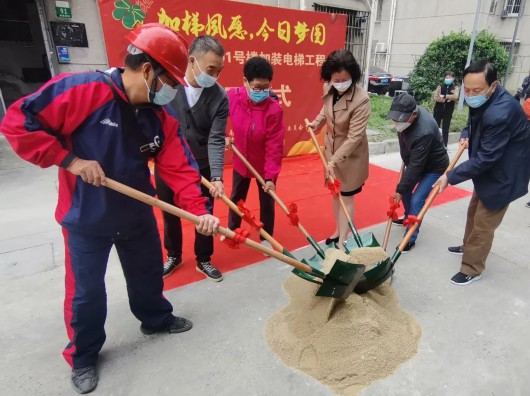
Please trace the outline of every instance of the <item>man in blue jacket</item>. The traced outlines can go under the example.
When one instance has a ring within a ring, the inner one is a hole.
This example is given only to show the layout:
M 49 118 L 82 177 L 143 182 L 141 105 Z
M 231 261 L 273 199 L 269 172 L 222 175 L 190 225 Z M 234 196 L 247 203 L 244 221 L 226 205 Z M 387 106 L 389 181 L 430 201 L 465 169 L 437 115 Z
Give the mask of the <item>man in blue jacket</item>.
M 434 185 L 440 185 L 442 192 L 449 184 L 454 185 L 472 178 L 474 190 L 468 209 L 463 245 L 449 248 L 450 253 L 463 255 L 460 272 L 452 277 L 451 282 L 457 285 L 466 285 L 480 279 L 485 266 L 485 262 L 491 248 L 495 231 L 502 221 L 509 204 L 527 193 L 530 176 L 530 128 L 522 108 L 513 97 L 499 83 L 494 65 L 487 61 L 477 61 L 464 70 L 464 92 L 466 102 L 470 108 L 468 125 L 461 133 L 461 145 L 468 141 L 469 159 L 438 180 Z

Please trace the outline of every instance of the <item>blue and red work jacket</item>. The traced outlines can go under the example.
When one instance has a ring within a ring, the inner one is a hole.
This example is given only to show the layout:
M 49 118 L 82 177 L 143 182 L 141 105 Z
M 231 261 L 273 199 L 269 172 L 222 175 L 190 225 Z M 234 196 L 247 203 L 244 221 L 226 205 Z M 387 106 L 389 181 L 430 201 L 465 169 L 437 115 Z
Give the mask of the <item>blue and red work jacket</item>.
M 55 219 L 65 228 L 92 235 L 112 236 L 121 231 L 134 229 L 153 216 L 152 207 L 104 187 L 94 187 L 65 169 L 75 157 L 99 162 L 106 176 L 153 196 L 155 191 L 151 183 L 151 177 L 147 158 L 140 151 L 138 142 L 126 128 L 116 98 L 101 72 L 87 72 L 60 75 L 47 83 L 38 91 L 15 102 L 7 111 L 0 128 L 15 152 L 24 159 L 43 168 L 59 165 L 59 194 Z M 147 140 L 158 146 L 160 150 L 155 158 L 155 164 L 161 177 L 174 192 L 176 205 L 196 215 L 208 214 L 205 199 L 201 195 L 198 167 L 180 131 L 176 114 L 168 107 L 150 105 L 137 108 L 137 121 Z M 122 69 L 115 69 L 110 75 L 117 93 L 127 101 L 121 77 Z

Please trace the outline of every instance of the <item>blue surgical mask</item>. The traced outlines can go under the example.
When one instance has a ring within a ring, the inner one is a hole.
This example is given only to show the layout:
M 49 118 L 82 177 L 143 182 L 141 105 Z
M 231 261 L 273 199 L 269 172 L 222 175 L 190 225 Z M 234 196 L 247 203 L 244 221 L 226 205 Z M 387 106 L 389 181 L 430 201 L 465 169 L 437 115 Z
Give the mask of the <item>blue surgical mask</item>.
M 161 105 L 166 105 L 170 103 L 176 96 L 177 92 L 177 87 L 174 88 L 169 85 L 165 83 L 159 78 L 158 78 L 162 85 L 162 88 L 157 92 L 155 94 L 153 101 L 154 104 Z M 150 89 L 148 84 L 146 80 L 144 80 L 147 88 L 148 99 L 150 95 Z
M 476 108 L 478 108 L 485 104 L 489 98 L 488 97 L 488 93 L 491 88 L 491 86 L 484 94 L 475 96 L 470 96 L 464 95 L 464 98 L 469 107 Z
M 269 95 L 269 91 L 256 91 L 250 90 L 249 96 L 252 101 L 256 103 L 259 103 L 265 100 Z
M 216 84 L 217 78 L 210 75 L 201 70 L 197 60 L 195 58 L 195 61 L 200 71 L 200 73 L 197 77 L 192 67 L 192 72 L 195 79 L 198 85 L 203 88 L 207 88 L 211 87 Z
M 453 83 L 453 79 L 445 79 L 444 81 L 446 85 L 451 85 Z

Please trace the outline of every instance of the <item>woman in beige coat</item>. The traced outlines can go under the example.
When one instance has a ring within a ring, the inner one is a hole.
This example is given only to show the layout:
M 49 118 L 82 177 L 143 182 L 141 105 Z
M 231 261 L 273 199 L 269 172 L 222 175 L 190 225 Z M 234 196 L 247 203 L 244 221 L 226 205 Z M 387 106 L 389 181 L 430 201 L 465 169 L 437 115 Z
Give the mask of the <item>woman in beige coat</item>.
M 316 119 L 307 126 L 317 130 L 327 123 L 327 130 L 324 142 L 327 165 L 327 174 L 332 176 L 341 182 L 340 193 L 352 218 L 354 214 L 354 196 L 360 192 L 368 176 L 369 151 L 366 130 L 370 114 L 370 101 L 366 92 L 357 84 L 361 77 L 360 67 L 351 52 L 346 50 L 338 50 L 331 53 L 322 66 L 321 77 L 325 82 L 324 86 L 323 107 Z M 342 244 L 347 238 L 349 228 L 347 220 L 340 211 L 339 196 L 333 196 L 333 208 L 336 225 L 335 232 L 326 240 L 327 244 L 338 243 L 339 248 L 344 249 Z

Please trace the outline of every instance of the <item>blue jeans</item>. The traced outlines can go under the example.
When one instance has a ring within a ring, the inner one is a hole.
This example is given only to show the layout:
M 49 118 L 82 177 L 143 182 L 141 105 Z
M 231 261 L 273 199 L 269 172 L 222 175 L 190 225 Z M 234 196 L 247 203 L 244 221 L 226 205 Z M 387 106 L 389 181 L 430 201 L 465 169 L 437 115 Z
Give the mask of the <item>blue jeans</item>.
M 432 189 L 432 185 L 437 181 L 441 174 L 437 173 L 425 173 L 420 179 L 414 191 L 402 195 L 402 199 L 405 211 L 405 219 L 409 214 L 417 216 L 423 207 L 426 199 Z M 420 227 L 418 227 L 409 242 L 414 244 L 418 236 Z M 407 232 L 409 228 L 407 227 Z

